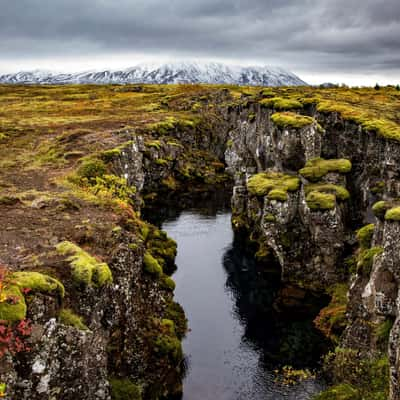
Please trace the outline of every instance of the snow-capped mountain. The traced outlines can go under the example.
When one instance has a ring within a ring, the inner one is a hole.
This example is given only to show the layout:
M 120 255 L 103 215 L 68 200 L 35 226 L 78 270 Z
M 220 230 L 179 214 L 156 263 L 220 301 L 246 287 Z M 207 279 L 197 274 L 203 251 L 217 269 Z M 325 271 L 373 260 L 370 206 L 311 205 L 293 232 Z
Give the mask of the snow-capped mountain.
M 288 86 L 307 85 L 298 76 L 281 68 L 271 67 L 246 67 L 215 63 L 179 62 L 181 63 L 149 64 L 141 64 L 128 69 L 116 71 L 107 70 L 94 72 L 70 73 L 55 73 L 44 71 L 34 71 L 20 72 L 13 74 L 0 75 L 0 83 L 17 84 L 74 84 L 78 83 L 89 84 L 105 84 L 150 83 L 162 84 L 177 83 L 202 83 L 270 86 Z

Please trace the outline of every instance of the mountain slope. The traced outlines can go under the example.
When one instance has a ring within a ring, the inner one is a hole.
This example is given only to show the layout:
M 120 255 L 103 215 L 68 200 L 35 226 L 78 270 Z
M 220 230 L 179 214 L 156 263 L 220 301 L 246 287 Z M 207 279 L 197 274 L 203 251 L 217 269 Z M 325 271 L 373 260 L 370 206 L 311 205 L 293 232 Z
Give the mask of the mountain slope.
M 51 72 L 37 71 L 20 72 L 13 74 L 0 75 L 0 83 L 17 84 L 71 84 L 75 83 L 104 84 L 113 83 L 117 84 L 136 83 L 168 84 L 175 83 L 197 83 L 269 86 L 295 86 L 307 84 L 294 74 L 283 69 L 272 67 L 244 67 L 215 63 L 206 63 L 183 62 L 179 63 L 157 64 L 141 64 L 125 70 L 115 71 L 107 70 L 95 72 L 71 73 L 56 74 Z

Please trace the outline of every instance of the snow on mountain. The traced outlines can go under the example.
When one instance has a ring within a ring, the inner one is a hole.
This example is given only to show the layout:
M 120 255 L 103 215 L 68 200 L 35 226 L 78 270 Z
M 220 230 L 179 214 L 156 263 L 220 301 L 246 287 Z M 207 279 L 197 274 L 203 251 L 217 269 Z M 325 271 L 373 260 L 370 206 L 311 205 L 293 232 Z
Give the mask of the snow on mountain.
M 216 63 L 179 62 L 180 63 L 141 64 L 128 69 L 116 71 L 107 70 L 94 72 L 70 73 L 64 73 L 58 74 L 46 71 L 34 71 L 20 72 L 13 74 L 0 75 L 0 83 L 17 84 L 72 84 L 76 83 L 93 84 L 105 84 L 150 83 L 162 84 L 179 83 L 202 83 L 270 86 L 290 86 L 305 85 L 307 84 L 294 74 L 283 69 L 274 67 L 245 67 Z

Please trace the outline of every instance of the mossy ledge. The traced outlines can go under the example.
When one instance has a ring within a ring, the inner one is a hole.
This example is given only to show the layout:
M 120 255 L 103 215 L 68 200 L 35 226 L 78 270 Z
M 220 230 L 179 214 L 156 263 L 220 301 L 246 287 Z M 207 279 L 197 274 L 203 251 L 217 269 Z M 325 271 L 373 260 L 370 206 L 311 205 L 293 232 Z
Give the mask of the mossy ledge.
M 315 119 L 312 117 L 301 115 L 291 112 L 278 112 L 280 113 L 275 113 L 270 117 L 273 123 L 280 128 L 303 128 L 312 124 L 316 123 Z
M 313 210 L 329 210 L 335 208 L 336 202 L 337 200 L 344 201 L 350 198 L 350 195 L 346 188 L 337 185 L 329 184 L 311 184 L 305 186 L 306 202 L 309 208 Z
M 274 172 L 265 172 L 254 175 L 249 178 L 247 186 L 250 194 L 262 197 L 263 196 L 267 195 L 268 199 L 272 200 L 285 201 L 287 200 L 287 192 L 294 192 L 299 189 L 300 181 L 298 177 L 277 172 Z
M 70 264 L 72 269 L 72 275 L 74 282 L 79 285 L 90 286 L 92 285 L 100 287 L 104 285 L 112 283 L 112 272 L 107 264 L 99 261 L 75 244 L 69 241 L 65 241 L 58 244 L 56 248 L 59 254 L 64 256 L 68 255 L 67 259 Z
M 27 311 L 27 305 L 24 296 L 33 294 L 36 292 L 59 296 L 60 298 L 64 297 L 65 292 L 64 287 L 58 280 L 47 275 L 37 272 L 31 272 L 21 271 L 7 275 L 0 288 L 0 321 L 15 322 L 25 319 Z
M 298 172 L 305 178 L 311 181 L 317 181 L 319 180 L 330 172 L 335 172 L 343 174 L 347 174 L 351 171 L 352 165 L 350 161 L 346 159 L 328 159 L 316 158 L 307 161 L 305 167 Z

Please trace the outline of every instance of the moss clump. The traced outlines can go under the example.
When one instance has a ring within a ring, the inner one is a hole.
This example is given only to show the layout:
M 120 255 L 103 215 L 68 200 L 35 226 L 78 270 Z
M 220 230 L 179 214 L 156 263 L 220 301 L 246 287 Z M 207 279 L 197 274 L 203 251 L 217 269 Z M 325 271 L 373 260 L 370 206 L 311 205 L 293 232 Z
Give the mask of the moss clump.
M 44 274 L 37 272 L 20 271 L 12 274 L 10 278 L 12 281 L 22 289 L 26 289 L 27 288 L 35 292 L 35 291 L 43 293 L 58 293 L 59 297 L 64 297 L 65 291 L 63 284 L 56 279 Z
M 357 272 L 362 274 L 369 275 L 371 271 L 374 259 L 374 257 L 378 255 L 383 253 L 383 248 L 381 247 L 376 246 L 369 249 L 362 250 L 359 254 L 357 258 Z
M 81 179 L 84 178 L 90 181 L 98 177 L 102 177 L 107 171 L 106 165 L 102 160 L 95 158 L 90 158 L 84 160 L 77 170 L 77 174 Z
M 361 248 L 364 249 L 370 248 L 375 226 L 374 224 L 369 224 L 357 230 L 356 236 Z
M 284 110 L 301 109 L 302 105 L 298 100 L 294 99 L 277 97 L 272 97 L 274 98 L 267 98 L 260 100 L 260 104 L 265 107 L 271 107 L 277 110 Z
M 314 184 L 305 186 L 306 202 L 309 208 L 313 210 L 327 210 L 335 208 L 336 200 L 342 201 L 347 200 L 350 196 L 349 192 L 343 187 L 337 185 L 329 184 Z
M 308 160 L 304 168 L 299 171 L 302 176 L 311 181 L 317 181 L 330 172 L 347 173 L 351 171 L 352 165 L 350 161 L 346 159 L 331 159 L 327 160 L 320 158 Z
M 167 357 L 171 359 L 174 363 L 178 363 L 183 357 L 183 352 L 181 342 L 175 335 L 167 334 L 159 335 L 155 341 L 155 349 L 157 353 L 161 356 Z
M 376 217 L 380 218 L 384 218 L 386 211 L 391 208 L 390 204 L 388 202 L 384 201 L 378 201 L 372 206 L 372 210 Z
M 319 394 L 314 397 L 313 400 L 362 400 L 360 394 L 359 396 L 358 390 L 351 385 L 347 384 L 340 384 L 334 386 Z
M 315 119 L 311 117 L 289 112 L 284 112 L 280 113 L 274 113 L 271 117 L 271 119 L 275 125 L 281 128 L 302 128 L 311 124 L 315 123 Z
M 390 333 L 394 323 L 393 319 L 389 318 L 387 319 L 383 322 L 377 325 L 374 331 L 376 337 L 379 344 L 383 345 L 385 349 L 387 345 L 389 340 Z
M 76 328 L 82 330 L 88 330 L 88 328 L 84 323 L 82 317 L 81 317 L 76 314 L 70 309 L 62 309 L 59 314 L 59 320 L 62 324 L 75 327 Z
M 165 289 L 169 290 L 170 291 L 174 291 L 176 285 L 173 279 L 167 275 L 164 274 L 162 277 L 161 282 L 161 286 Z
M 180 304 L 173 301 L 171 301 L 168 305 L 165 311 L 165 318 L 172 320 L 174 323 L 175 328 L 175 332 L 178 338 L 181 339 L 185 336 L 188 328 L 188 322 L 186 318 L 185 313 L 183 309 Z
M 126 378 L 124 379 L 115 378 L 111 378 L 109 381 L 111 386 L 111 396 L 112 400 L 142 400 L 141 390 L 140 386 L 134 383 L 130 380 Z
M 144 270 L 148 273 L 157 277 L 161 276 L 163 272 L 162 268 L 156 259 L 152 256 L 150 252 L 146 251 L 144 255 L 143 261 L 144 265 Z
M 276 200 L 282 202 L 283 202 L 287 201 L 288 197 L 287 193 L 285 190 L 279 189 L 273 189 L 268 193 L 267 198 L 270 200 Z
M 264 217 L 264 222 L 267 223 L 272 223 L 276 222 L 276 217 L 272 214 L 266 214 Z
M 278 197 L 281 199 L 283 199 L 282 191 L 286 195 L 288 191 L 291 192 L 298 190 L 300 182 L 299 178 L 297 177 L 277 172 L 265 172 L 254 175 L 248 179 L 248 189 L 251 195 L 263 196 L 267 195 L 272 191 L 274 191 L 273 197 Z M 284 198 L 286 199 L 279 201 L 284 201 L 288 198 Z
M 320 192 L 318 191 L 312 191 L 307 194 L 306 198 L 306 202 L 308 206 L 311 210 L 329 210 L 335 208 L 336 200 L 336 198 L 334 194 Z
M 112 283 L 112 273 L 109 267 L 106 263 L 100 262 L 78 246 L 73 243 L 68 241 L 65 241 L 58 244 L 56 248 L 59 254 L 64 255 L 69 255 L 67 259 L 72 267 L 72 277 L 77 284 L 87 286 L 93 285 L 101 287 L 101 286 Z
M 114 175 L 108 174 L 102 175 L 104 176 L 94 178 L 91 182 L 92 186 L 89 188 L 96 196 L 105 198 L 109 197 L 117 199 L 124 201 L 129 202 L 135 197 L 136 191 L 135 186 L 130 186 L 125 178 Z
M 27 310 L 25 299 L 25 291 L 39 292 L 49 294 L 58 293 L 59 297 L 64 297 L 64 287 L 59 281 L 46 275 L 36 272 L 29 272 L 21 271 L 6 276 L 0 288 L 0 320 L 11 322 L 16 322 L 25 319 Z
M 157 149 L 158 151 L 161 147 L 161 141 L 159 140 L 153 140 L 145 142 L 145 146 L 147 147 L 151 147 Z
M 386 211 L 385 216 L 385 220 L 396 221 L 400 221 L 400 207 L 395 207 Z

